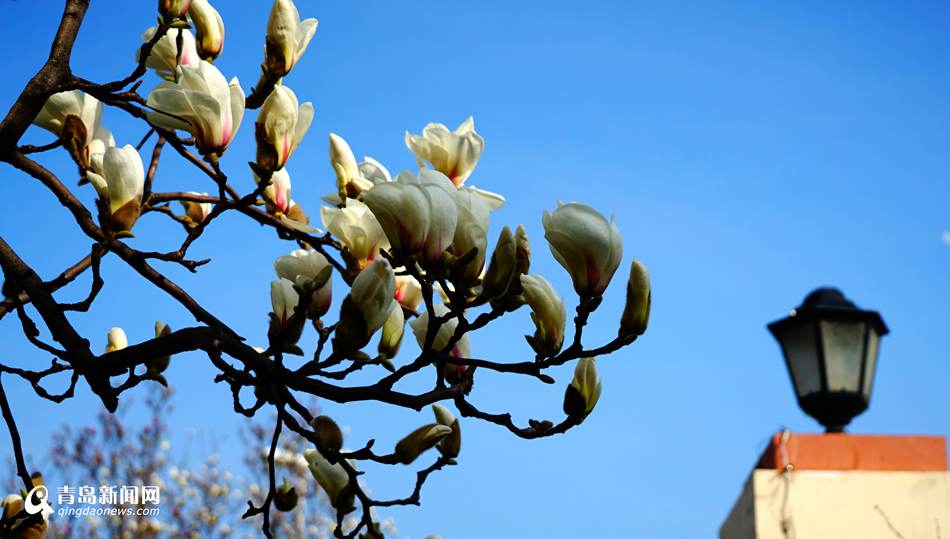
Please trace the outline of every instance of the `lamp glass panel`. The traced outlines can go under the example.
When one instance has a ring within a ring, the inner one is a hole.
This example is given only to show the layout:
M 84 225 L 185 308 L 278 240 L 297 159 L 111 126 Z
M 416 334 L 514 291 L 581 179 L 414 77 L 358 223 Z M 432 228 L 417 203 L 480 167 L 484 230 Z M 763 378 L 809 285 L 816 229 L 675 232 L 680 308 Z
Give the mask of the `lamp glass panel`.
M 820 325 L 824 351 L 828 391 L 842 391 L 857 392 L 861 390 L 859 386 L 865 345 L 866 322 L 857 320 L 821 320 Z
M 879 346 L 879 339 L 880 337 L 876 331 L 872 329 L 868 333 L 867 355 L 867 360 L 865 376 L 862 392 L 866 400 L 869 401 L 874 377 Z
M 783 331 L 781 341 L 796 389 L 800 398 L 807 395 L 821 390 L 821 381 L 819 369 L 815 328 L 810 322 L 787 327 Z

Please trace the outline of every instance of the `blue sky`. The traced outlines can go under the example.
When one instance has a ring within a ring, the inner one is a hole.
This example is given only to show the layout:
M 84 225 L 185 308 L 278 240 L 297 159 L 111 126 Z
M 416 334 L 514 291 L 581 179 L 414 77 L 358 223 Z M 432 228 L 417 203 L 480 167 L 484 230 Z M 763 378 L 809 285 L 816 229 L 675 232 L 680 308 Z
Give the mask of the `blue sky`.
M 884 339 L 871 408 L 851 424 L 854 433 L 950 433 L 950 246 L 941 238 L 950 227 L 950 34 L 950 5 L 936 2 L 733 2 L 415 2 L 298 0 L 302 15 L 321 19 L 315 39 L 286 83 L 317 108 L 314 125 L 290 164 L 295 197 L 313 217 L 318 215 L 319 198 L 334 186 L 325 142 L 331 130 L 345 136 L 358 156 L 372 155 L 395 172 L 415 166 L 401 136 L 434 120 L 454 126 L 471 114 L 488 143 L 470 184 L 505 194 L 509 203 L 493 216 L 492 239 L 503 224 L 525 224 L 534 246 L 533 267 L 568 295 L 570 281 L 546 250 L 539 215 L 560 200 L 581 200 L 616 218 L 625 241 L 624 267 L 636 257 L 651 269 L 654 303 L 650 331 L 634 345 L 599 362 L 605 393 L 592 417 L 567 435 L 539 441 L 518 440 L 496 426 L 465 420 L 461 465 L 431 477 L 420 508 L 389 510 L 405 538 L 439 532 L 451 539 L 486 537 L 706 537 L 715 535 L 769 435 L 782 427 L 815 432 L 818 425 L 797 408 L 778 348 L 764 325 L 782 316 L 816 286 L 836 285 L 862 307 L 878 309 L 893 332 Z M 252 341 L 264 342 L 272 259 L 291 247 L 259 227 L 231 216 L 214 225 L 193 248 L 194 257 L 214 259 L 195 277 L 171 266 L 167 272 Z M 69 217 L 37 183 L 4 167 L 0 171 L 7 193 L 0 201 L 2 236 L 48 279 L 88 252 Z M 153 4 L 97 0 L 91 8 L 74 53 L 73 71 L 92 80 L 113 80 L 128 73 L 141 31 L 154 22 Z M 111 258 L 102 266 L 108 285 L 92 313 L 71 318 L 100 347 L 110 326 L 123 325 L 133 341 L 147 338 L 157 317 L 178 328 L 194 322 L 180 309 Z M 232 440 L 240 422 L 206 358 L 186 354 L 174 360 L 167 377 L 178 389 L 174 445 L 195 431 Z M 0 106 L 5 111 L 45 57 L 62 3 L 48 0 L 5 1 L 0 26 L 8 50 Z M 70 404 L 54 408 L 32 395 L 28 385 L 4 377 L 30 453 L 40 465 L 52 431 L 62 422 L 89 423 L 99 408 L 85 386 Z M 481 375 L 472 400 L 487 411 L 512 411 L 517 419 L 560 415 L 560 399 L 571 368 L 557 370 L 559 386 Z M 218 0 L 228 30 L 225 52 L 217 65 L 248 87 L 256 81 L 268 4 Z M 349 445 L 393 442 L 430 416 L 364 404 L 323 408 L 351 430 Z M 528 357 L 530 322 L 524 313 L 472 337 L 477 356 L 516 360 Z M 155 190 L 212 190 L 207 181 L 168 153 L 161 166 Z M 42 366 L 48 359 L 24 343 L 14 316 L 0 322 L 4 362 Z M 249 117 L 223 162 L 235 186 L 251 188 L 245 162 L 253 156 L 253 132 Z M 177 247 L 179 231 L 157 215 L 139 222 L 132 245 L 145 249 Z M 614 335 L 624 286 L 618 277 L 587 334 L 595 346 Z M 370 468 L 370 485 L 381 498 L 408 494 L 413 471 Z M 115 109 L 104 116 L 120 143 L 136 143 L 144 131 Z M 76 169 L 59 152 L 40 159 L 72 185 Z M 50 135 L 32 128 L 24 142 L 47 143 Z M 82 285 L 58 297 L 81 298 Z M 149 74 L 143 92 L 158 82 Z

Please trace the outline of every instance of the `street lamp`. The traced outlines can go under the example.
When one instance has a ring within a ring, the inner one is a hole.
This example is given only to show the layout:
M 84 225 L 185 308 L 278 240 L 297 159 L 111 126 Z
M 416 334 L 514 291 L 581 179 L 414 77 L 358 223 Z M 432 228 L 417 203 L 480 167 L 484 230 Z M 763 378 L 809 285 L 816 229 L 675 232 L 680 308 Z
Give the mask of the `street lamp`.
M 791 311 L 788 317 L 769 324 L 768 329 L 781 345 L 800 407 L 824 426 L 828 432 L 842 432 L 851 419 L 867 409 L 875 371 L 880 337 L 889 332 L 878 312 L 860 310 L 836 288 L 819 288 L 808 295 L 799 307 Z

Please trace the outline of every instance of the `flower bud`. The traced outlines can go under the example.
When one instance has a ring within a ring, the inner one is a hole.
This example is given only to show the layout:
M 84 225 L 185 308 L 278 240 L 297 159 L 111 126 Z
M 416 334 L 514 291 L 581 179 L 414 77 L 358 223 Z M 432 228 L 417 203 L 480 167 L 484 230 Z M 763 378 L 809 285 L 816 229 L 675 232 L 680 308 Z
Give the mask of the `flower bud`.
M 412 463 L 420 455 L 433 447 L 452 432 L 452 428 L 448 426 L 436 424 L 430 424 L 418 428 L 397 443 L 395 449 L 395 453 L 398 458 L 399 462 L 407 465 Z
M 161 382 L 164 382 L 164 377 L 160 376 L 168 367 L 170 363 L 170 356 L 164 356 L 162 357 L 146 360 L 147 373 Z M 155 323 L 155 338 L 166 337 L 172 333 L 171 327 L 158 319 Z
M 514 237 L 509 227 L 505 226 L 502 230 L 496 243 L 492 257 L 482 281 L 482 296 L 492 299 L 500 297 L 507 291 L 512 278 L 516 260 L 516 246 Z
M 328 207 L 321 207 L 321 217 L 324 227 L 334 236 L 343 243 L 349 256 L 355 261 L 361 270 L 371 263 L 378 257 L 380 249 L 389 249 L 389 241 L 375 216 L 363 202 L 353 199 L 346 199 L 346 206 L 342 208 Z
M 647 328 L 649 319 L 651 304 L 651 288 L 647 269 L 639 261 L 635 261 L 631 264 L 630 275 L 627 286 L 626 304 L 622 315 L 618 337 L 636 337 L 643 334 Z
M 273 172 L 282 168 L 298 145 L 311 125 L 314 113 L 313 105 L 309 102 L 299 105 L 295 93 L 286 86 L 277 85 L 263 103 L 255 125 L 255 130 L 257 145 L 257 164 L 264 170 Z
M 453 282 L 462 287 L 476 284 L 483 270 L 487 256 L 487 237 L 490 207 L 482 196 L 470 188 L 459 189 L 456 199 L 457 203 L 458 219 L 452 246 L 452 251 L 455 256 L 464 259 L 451 268 L 451 274 Z
M 189 14 L 194 24 L 197 36 L 197 51 L 201 58 L 210 62 L 214 60 L 223 52 L 225 28 L 222 18 L 216 9 L 211 6 L 208 0 L 191 0 Z
M 328 416 L 322 415 L 314 418 L 310 423 L 319 438 L 322 448 L 329 453 L 337 453 L 342 449 L 343 443 L 343 435 L 341 430 L 334 420 Z
M 316 450 L 311 448 L 304 451 L 304 457 L 313 476 L 324 490 L 328 497 L 332 506 L 340 512 L 346 513 L 352 510 L 354 505 L 354 494 L 349 487 L 349 477 L 346 471 L 340 463 L 332 464 Z
M 564 411 L 568 416 L 582 420 L 593 410 L 601 394 L 601 383 L 597 375 L 595 358 L 582 358 L 576 365 L 573 380 L 566 390 L 563 407 Z
M 265 61 L 263 67 L 266 75 L 270 80 L 274 81 L 288 74 L 300 58 L 306 49 L 316 30 L 318 22 L 314 17 L 301 21 L 298 10 L 292 0 L 275 0 L 269 16 L 265 46 Z
M 166 130 L 182 130 L 193 134 L 198 151 L 204 156 L 220 156 L 231 143 L 240 125 L 244 113 L 245 95 L 236 76 L 229 82 L 214 65 L 200 60 L 196 66 L 179 65 L 177 81 L 165 81 L 150 92 L 147 102 L 147 119 L 153 125 Z
M 372 188 L 375 183 L 363 177 L 361 170 L 349 145 L 341 136 L 331 132 L 329 149 L 330 161 L 335 173 L 338 195 L 341 201 L 347 198 L 357 198 L 362 191 Z
M 286 168 L 272 172 L 269 183 L 262 193 L 269 212 L 275 214 L 279 212 L 285 215 L 288 214 L 293 203 L 291 196 L 291 181 L 289 173 Z M 255 183 L 259 184 L 261 180 L 255 171 L 254 176 Z
M 109 353 L 115 351 L 124 349 L 128 346 L 128 342 L 126 334 L 122 328 L 118 327 L 112 327 L 107 334 L 107 344 L 105 349 L 105 353 Z
M 197 52 L 195 37 L 188 29 L 173 29 L 168 30 L 153 46 L 146 60 L 145 66 L 154 70 L 156 74 L 167 81 L 175 81 L 178 65 L 193 67 L 197 67 L 201 59 Z M 159 27 L 148 28 L 142 35 L 143 41 L 150 41 Z M 181 49 L 179 53 L 179 32 L 181 36 Z M 136 61 L 138 61 L 140 51 L 136 50 Z
M 283 512 L 288 512 L 296 508 L 299 498 L 296 490 L 285 478 L 283 482 L 276 490 L 273 501 L 276 508 Z
M 416 176 L 408 172 L 403 172 L 392 182 L 378 184 L 364 194 L 364 201 L 376 217 L 387 236 L 395 254 L 399 256 L 420 255 L 424 263 L 433 264 L 440 262 L 446 250 L 452 243 L 458 219 L 456 201 L 457 191 L 443 174 L 424 169 Z
M 577 295 L 584 297 L 596 297 L 602 295 L 617 268 L 622 257 L 622 243 L 619 231 L 613 220 L 609 221 L 591 207 L 584 204 L 574 202 L 560 205 L 553 213 L 545 211 L 542 218 L 546 239 L 555 258 L 570 273 Z
M 566 322 L 566 312 L 563 302 L 552 286 L 544 277 L 537 275 L 521 275 L 520 280 L 525 300 L 532 309 L 531 317 L 535 324 L 536 331 L 533 337 L 525 336 L 529 343 L 536 352 L 544 356 L 552 356 L 558 353 L 562 347 Z
M 389 317 L 390 311 L 398 305 L 393 299 L 395 291 L 395 280 L 392 268 L 386 259 L 379 259 L 363 270 L 354 280 L 349 294 L 344 300 L 334 339 L 334 350 L 340 352 L 355 352 L 367 344 L 374 333 L 380 329 Z
M 378 354 L 381 359 L 389 359 L 395 357 L 398 352 L 404 334 L 405 318 L 402 307 L 399 303 L 394 300 L 394 304 L 386 321 L 383 326 L 381 336 L 378 347 Z
M 183 18 L 188 11 L 192 0 L 158 0 L 158 11 L 166 21 Z
M 138 152 L 131 144 L 120 148 L 111 147 L 106 150 L 100 164 L 98 159 L 93 161 L 93 170 L 87 171 L 87 177 L 100 196 L 101 217 L 108 225 L 111 230 L 119 236 L 131 236 L 131 230 L 140 215 L 142 197 L 144 190 L 144 165 Z
M 212 204 L 209 202 L 197 202 L 184 200 L 180 202 L 185 212 L 184 217 L 188 224 L 189 228 L 193 228 L 205 220 L 212 210 Z M 208 193 L 201 193 L 188 191 L 187 194 L 195 195 L 208 196 Z
M 272 345 L 279 344 L 284 352 L 302 354 L 294 346 L 301 336 L 305 319 L 301 316 L 295 316 L 295 310 L 300 300 L 299 295 L 292 282 L 283 278 L 271 281 L 271 301 L 272 305 L 271 322 L 268 333 L 269 338 Z
M 484 147 L 484 140 L 474 129 L 474 119 L 470 116 L 453 132 L 441 123 L 431 123 L 425 126 L 422 135 L 413 135 L 406 132 L 405 139 L 406 145 L 414 154 L 420 167 L 427 161 L 437 170 L 447 176 L 455 186 L 461 187 L 475 168 Z
M 313 292 L 308 307 L 308 316 L 313 319 L 317 319 L 323 316 L 329 309 L 332 298 L 332 267 L 324 255 L 318 251 L 301 249 L 293 251 L 290 255 L 278 257 L 274 264 L 276 274 L 280 277 L 294 283 L 300 290 Z
M 421 285 L 415 278 L 409 275 L 396 275 L 396 288 L 395 299 L 404 307 L 414 311 L 419 307 L 423 300 Z
M 461 435 L 459 422 L 447 408 L 439 404 L 435 403 L 432 407 L 437 423 L 451 428 L 452 432 L 438 443 L 438 448 L 443 455 L 448 458 L 455 458 L 460 454 L 461 440 Z

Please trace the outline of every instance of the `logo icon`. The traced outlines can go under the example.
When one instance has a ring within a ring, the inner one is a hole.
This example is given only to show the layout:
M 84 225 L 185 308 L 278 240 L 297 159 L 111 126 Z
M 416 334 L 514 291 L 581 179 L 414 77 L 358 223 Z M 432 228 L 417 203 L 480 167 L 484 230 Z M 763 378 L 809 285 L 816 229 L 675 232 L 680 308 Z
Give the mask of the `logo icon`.
M 54 512 L 48 502 L 49 494 L 48 489 L 42 485 L 34 486 L 24 500 L 24 509 L 28 514 L 33 515 L 40 513 L 45 521 Z M 33 500 L 39 500 L 36 502 Z

